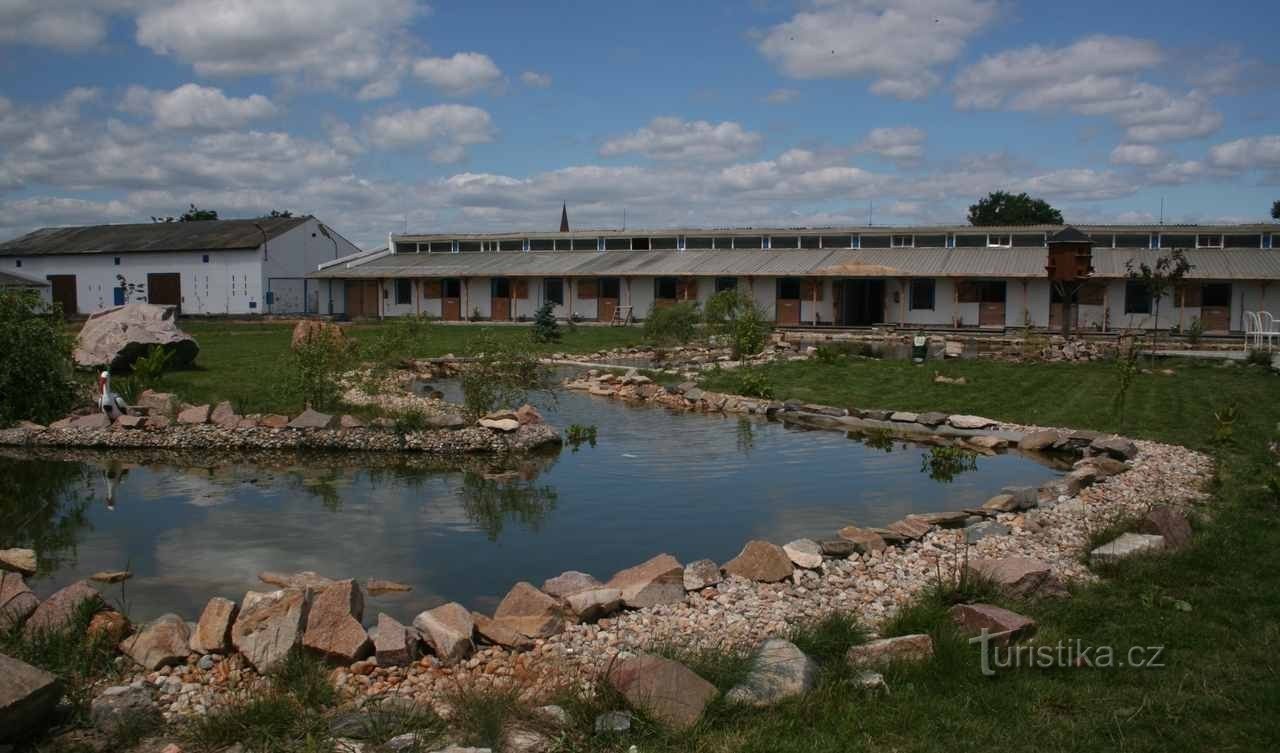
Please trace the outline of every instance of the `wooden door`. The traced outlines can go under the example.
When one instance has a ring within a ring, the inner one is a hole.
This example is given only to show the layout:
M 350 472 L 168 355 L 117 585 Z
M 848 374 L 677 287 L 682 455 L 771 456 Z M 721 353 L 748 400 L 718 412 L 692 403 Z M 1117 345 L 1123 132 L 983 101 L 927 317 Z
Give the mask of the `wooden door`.
M 78 305 L 75 275 L 48 275 L 46 278 L 51 285 L 51 297 L 53 302 L 59 304 L 63 316 L 75 316 L 78 312 Z
M 799 324 L 801 315 L 801 294 L 802 284 L 798 278 L 780 278 L 777 283 L 776 294 L 776 319 L 778 324 L 785 326 Z
M 447 278 L 442 281 L 441 316 L 444 321 L 462 321 L 461 281 L 457 278 Z
M 1006 319 L 1005 314 L 1005 302 L 996 303 L 986 302 L 979 303 L 979 326 L 984 327 L 997 327 L 1004 328 Z
M 174 306 L 180 309 L 181 299 L 180 275 L 176 273 L 152 273 L 147 275 L 147 298 L 149 304 Z
M 1067 304 L 1060 303 L 1051 303 L 1049 314 L 1049 329 L 1055 331 L 1061 330 L 1063 310 Z M 1079 325 L 1079 305 L 1070 305 L 1071 312 L 1070 319 L 1073 330 L 1078 329 Z
M 1202 327 L 1205 332 L 1226 332 L 1230 330 L 1232 289 L 1230 283 L 1207 283 L 1202 285 L 1200 293 L 1201 299 L 1200 318 Z
M 508 297 L 496 297 L 491 299 L 491 321 L 510 321 L 511 317 L 511 299 Z
M 597 321 L 611 322 L 620 303 L 621 294 L 621 283 L 618 277 L 606 277 L 598 279 L 597 292 Z
M 363 285 L 363 303 L 364 315 L 368 317 L 376 317 L 380 315 L 381 283 L 376 280 L 366 280 Z
M 372 317 L 377 316 L 379 311 L 378 301 L 379 291 L 378 281 L 366 280 L 348 280 L 346 287 L 346 313 L 349 318 Z

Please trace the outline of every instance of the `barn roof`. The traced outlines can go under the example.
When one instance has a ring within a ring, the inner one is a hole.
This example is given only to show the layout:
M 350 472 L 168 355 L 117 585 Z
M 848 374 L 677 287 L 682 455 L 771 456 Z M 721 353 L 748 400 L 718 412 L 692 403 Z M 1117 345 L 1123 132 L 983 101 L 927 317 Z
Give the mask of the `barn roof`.
M 139 252 L 167 252 L 254 249 L 262 245 L 265 237 L 270 240 L 291 230 L 309 220 L 309 216 L 285 218 L 240 219 L 138 224 L 115 224 L 90 226 L 43 228 L 0 244 L 0 256 L 32 256 L 74 254 L 117 254 Z

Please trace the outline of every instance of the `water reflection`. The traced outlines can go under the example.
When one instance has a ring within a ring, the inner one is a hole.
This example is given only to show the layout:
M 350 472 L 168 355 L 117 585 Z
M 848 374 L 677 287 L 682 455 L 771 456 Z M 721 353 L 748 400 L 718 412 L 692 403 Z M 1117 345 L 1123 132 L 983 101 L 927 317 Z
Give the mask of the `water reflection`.
M 0 548 L 19 547 L 38 551 L 39 574 L 47 574 L 75 561 L 76 546 L 81 533 L 89 527 L 88 508 L 91 502 L 89 467 L 76 464 L 0 456 Z
M 951 483 L 959 475 L 977 470 L 977 453 L 956 447 L 934 447 L 922 456 L 921 472 L 927 474 L 929 478 L 940 483 Z
M 500 479 L 488 478 L 475 473 L 465 473 L 460 491 L 463 506 L 469 519 L 479 527 L 490 541 L 496 541 L 507 519 L 512 518 L 522 526 L 532 531 L 539 530 L 545 517 L 555 508 L 557 497 L 555 489 L 549 485 L 539 485 L 520 479 Z

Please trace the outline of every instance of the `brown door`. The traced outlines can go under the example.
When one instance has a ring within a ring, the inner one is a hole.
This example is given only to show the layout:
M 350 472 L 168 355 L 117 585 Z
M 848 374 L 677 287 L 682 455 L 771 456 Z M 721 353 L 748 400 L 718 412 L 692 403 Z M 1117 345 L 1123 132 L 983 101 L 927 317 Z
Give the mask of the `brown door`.
M 1060 303 L 1052 303 L 1050 307 L 1049 316 L 1049 329 L 1056 331 L 1061 329 L 1062 323 L 1063 310 L 1066 304 Z M 1073 330 L 1078 329 L 1079 325 L 1079 309 L 1078 305 L 1071 305 L 1071 322 Z
M 1200 319 L 1203 330 L 1207 332 L 1226 332 L 1230 330 L 1230 318 L 1232 291 L 1230 283 L 1209 283 L 1201 285 L 1201 300 Z
M 1006 295 L 1006 284 L 1002 281 L 980 281 L 979 327 L 995 327 L 1004 328 L 1006 323 L 1005 303 Z
M 181 301 L 180 274 L 176 273 L 153 273 L 147 275 L 147 299 L 149 304 L 174 306 L 180 309 Z
M 78 314 L 78 308 L 76 286 L 76 279 L 74 275 L 48 275 L 47 279 L 51 285 L 51 297 L 53 302 L 59 304 L 63 316 L 72 316 Z
M 461 281 L 457 278 L 445 278 L 442 282 L 441 317 L 446 321 L 462 321 L 461 287 Z
M 378 315 L 379 308 L 378 304 L 379 286 L 377 281 L 369 280 L 348 280 L 346 287 L 346 313 L 349 318 L 371 317 Z
M 511 304 L 512 288 L 511 281 L 506 278 L 494 278 L 491 282 L 491 321 L 511 321 Z
M 778 325 L 798 325 L 800 321 L 801 309 L 800 302 L 802 282 L 797 278 L 780 278 L 777 284 L 776 309 L 776 317 Z
M 603 322 L 612 321 L 620 301 L 620 278 L 601 278 L 599 282 L 598 312 L 597 319 Z

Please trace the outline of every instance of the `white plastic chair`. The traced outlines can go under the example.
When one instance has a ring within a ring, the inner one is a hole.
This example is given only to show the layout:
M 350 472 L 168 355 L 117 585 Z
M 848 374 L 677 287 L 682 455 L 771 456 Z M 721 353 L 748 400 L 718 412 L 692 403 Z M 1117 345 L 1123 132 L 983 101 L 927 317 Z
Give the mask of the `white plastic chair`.
M 1259 318 L 1259 326 L 1257 336 L 1257 341 L 1260 346 L 1264 339 L 1269 352 L 1272 348 L 1272 341 L 1276 339 L 1280 339 L 1280 326 L 1278 326 L 1276 318 L 1270 313 L 1262 310 L 1255 315 Z
M 1260 318 L 1257 313 L 1249 311 L 1244 311 L 1244 349 L 1246 353 L 1250 350 L 1251 346 L 1257 346 L 1259 338 L 1259 332 L 1261 328 Z

